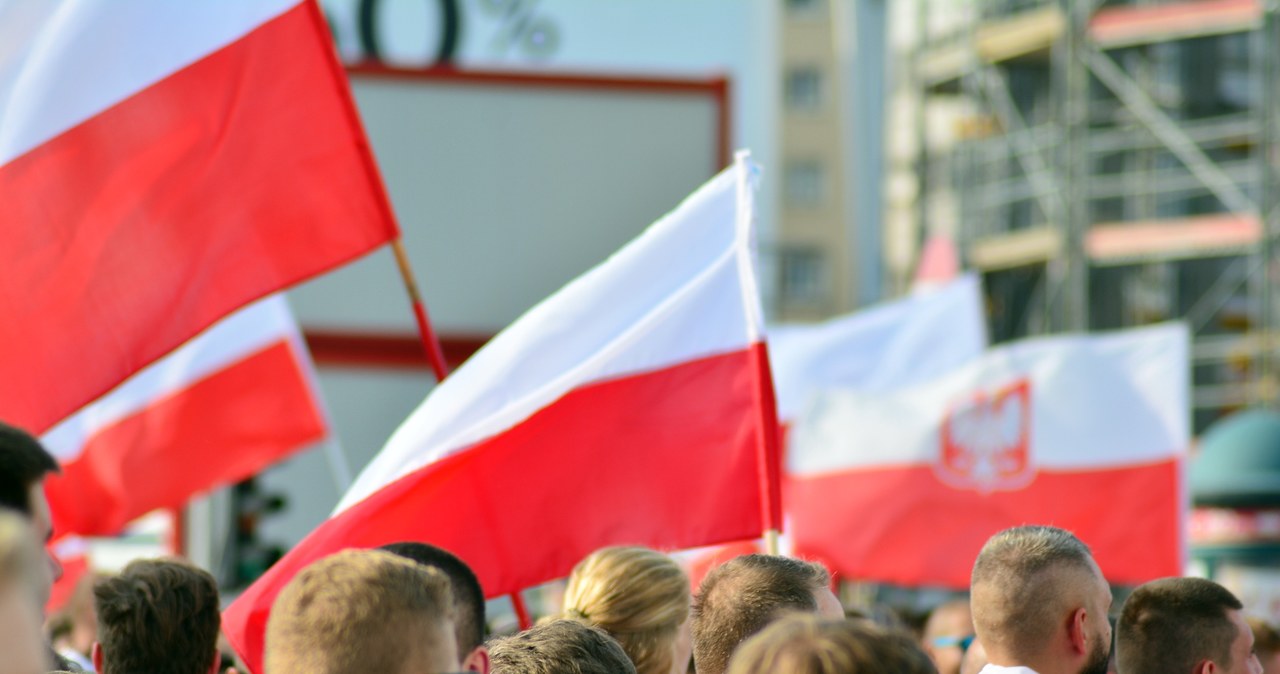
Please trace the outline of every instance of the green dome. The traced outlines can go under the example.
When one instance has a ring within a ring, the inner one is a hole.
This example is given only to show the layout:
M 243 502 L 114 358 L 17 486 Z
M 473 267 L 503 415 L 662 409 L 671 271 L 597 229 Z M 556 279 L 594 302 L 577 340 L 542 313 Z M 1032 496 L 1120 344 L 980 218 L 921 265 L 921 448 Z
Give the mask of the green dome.
M 1256 409 L 1236 413 L 1213 424 L 1204 434 L 1198 456 L 1190 463 L 1189 482 L 1193 503 L 1198 506 L 1241 508 L 1280 506 L 1280 415 L 1271 411 Z

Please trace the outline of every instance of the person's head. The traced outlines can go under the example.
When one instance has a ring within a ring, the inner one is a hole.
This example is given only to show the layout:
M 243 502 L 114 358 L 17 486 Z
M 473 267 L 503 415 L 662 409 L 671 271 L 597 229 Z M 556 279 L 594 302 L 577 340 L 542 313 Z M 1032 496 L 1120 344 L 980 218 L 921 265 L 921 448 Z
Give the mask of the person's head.
M 728 674 L 771 674 L 777 672 L 800 674 L 931 674 L 936 670 L 914 639 L 902 632 L 888 631 L 867 620 L 822 618 L 812 615 L 797 614 L 779 619 L 748 639 L 734 652 L 728 667 Z
M 694 658 L 698 674 L 721 674 L 726 670 L 730 657 L 739 644 L 785 613 L 792 611 L 815 613 L 827 618 L 843 618 L 843 609 L 830 589 L 830 574 L 821 565 L 776 555 L 752 554 L 735 558 L 714 569 L 703 579 L 693 605 L 692 627 Z
M 1044 674 L 1063 671 L 1072 674 L 1105 674 L 1110 650 L 1111 630 L 1107 615 L 1111 602 L 1110 590 L 1088 548 L 1070 532 L 1050 526 L 1020 526 L 997 533 L 984 545 L 975 562 L 971 578 L 971 608 L 975 632 L 992 664 L 1028 666 Z
M 592 553 L 573 568 L 564 595 L 564 615 L 602 628 L 617 640 L 641 674 L 672 674 L 687 671 L 691 648 L 688 630 L 690 594 L 688 577 L 675 561 L 663 554 L 643 547 L 607 547 Z
M 535 627 L 515 635 L 494 640 L 489 645 L 493 674 L 636 674 L 636 669 L 616 640 L 599 628 L 573 620 L 559 619 Z
M 433 674 L 457 671 L 459 664 L 453 624 L 453 601 L 448 578 L 437 569 L 421 565 L 388 552 L 372 550 L 347 550 L 316 561 L 299 572 L 283 589 L 272 606 L 266 629 L 265 674 L 291 674 L 298 671 L 313 674 Z
M 1261 618 L 1254 616 L 1248 616 L 1247 621 L 1253 633 L 1255 651 L 1262 666 L 1263 674 L 1280 674 L 1280 632 L 1272 624 Z
M 1242 613 L 1242 604 L 1231 592 L 1215 582 L 1199 578 L 1168 578 L 1150 582 L 1137 588 L 1125 602 L 1117 626 L 1117 663 L 1120 671 L 1129 674 L 1259 674 L 1263 669 L 1253 653 L 1253 635 Z
M 43 565 L 39 549 L 35 544 L 29 523 L 24 518 L 9 510 L 0 508 L 0 655 L 0 674 L 41 674 L 51 668 L 41 630 L 41 600 L 37 588 Z
M 475 574 L 467 564 L 450 552 L 440 547 L 418 542 L 399 542 L 382 546 L 381 549 L 418 563 L 441 571 L 449 581 L 453 599 L 455 634 L 458 654 L 466 670 L 488 672 L 488 655 L 484 645 L 486 621 L 484 592 Z
M 974 638 L 974 631 L 968 599 L 957 599 L 941 604 L 932 611 L 925 623 L 922 638 L 922 647 L 937 667 L 939 674 L 959 674 L 964 654 Z
M 49 506 L 44 494 L 43 480 L 47 474 L 59 472 L 58 463 L 35 437 L 23 430 L 0 421 L 0 507 L 12 509 L 28 518 L 34 538 L 42 546 L 53 537 L 53 528 Z M 56 560 L 46 552 L 47 564 L 41 590 L 45 593 L 43 599 L 47 600 L 47 594 L 52 584 L 61 574 L 61 569 Z
M 129 563 L 120 574 L 102 579 L 93 590 L 98 623 L 98 640 L 93 649 L 94 668 L 101 674 L 206 674 L 216 670 L 218 663 L 216 645 L 220 627 L 219 598 L 215 580 L 209 573 L 179 560 L 139 560 Z

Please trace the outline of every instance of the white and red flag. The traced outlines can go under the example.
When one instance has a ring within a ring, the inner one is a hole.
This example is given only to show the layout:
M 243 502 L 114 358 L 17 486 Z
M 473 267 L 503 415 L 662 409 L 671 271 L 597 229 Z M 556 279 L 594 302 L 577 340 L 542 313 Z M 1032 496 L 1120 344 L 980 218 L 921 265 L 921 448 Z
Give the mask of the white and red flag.
M 396 227 L 323 19 L 313 0 L 46 0 L 0 3 L 0 313 L 0 418 L 39 434 L 237 308 L 363 254 L 397 236 Z
M 1183 325 L 1173 324 L 1096 336 L 1066 336 L 1035 339 L 993 349 L 977 361 L 939 380 L 892 394 L 834 390 L 816 397 L 794 432 L 787 460 L 786 504 L 797 554 L 821 559 L 846 578 L 912 585 L 967 587 L 974 558 L 988 537 L 1001 529 L 1022 524 L 1051 524 L 1072 530 L 1091 548 L 1105 575 L 1114 583 L 1133 584 L 1182 572 L 1185 552 L 1183 466 L 1189 443 L 1189 388 L 1188 333 Z
M 745 538 L 777 526 L 776 420 L 751 249 L 754 170 L 744 156 L 613 256 L 525 314 L 443 381 L 401 426 L 356 481 L 332 515 L 234 602 L 223 615 L 226 633 L 251 670 L 259 672 L 266 619 L 275 595 L 301 567 L 342 548 L 375 546 L 399 540 L 422 540 L 450 549 L 473 567 L 489 596 L 503 595 L 567 574 L 579 559 L 603 545 L 629 543 L 669 550 Z
M 987 343 L 979 277 L 967 275 L 899 299 L 885 302 L 817 325 L 785 324 L 768 327 L 768 343 L 784 449 L 790 427 L 795 423 L 809 398 L 828 388 L 848 388 L 870 393 L 896 390 L 936 379 L 979 357 Z M 764 550 L 763 541 L 753 540 L 674 553 L 696 584 L 712 568 L 738 555 Z M 790 554 L 791 545 L 789 531 L 780 538 L 780 552 Z
M 62 465 L 62 473 L 45 480 L 56 534 L 114 535 L 132 520 L 155 509 L 183 506 L 193 495 L 244 478 L 298 450 L 318 442 L 327 435 L 327 423 L 314 382 L 314 374 L 303 342 L 283 297 L 275 295 L 236 312 L 169 355 L 138 372 L 120 386 L 63 421 L 41 437 L 44 444 Z

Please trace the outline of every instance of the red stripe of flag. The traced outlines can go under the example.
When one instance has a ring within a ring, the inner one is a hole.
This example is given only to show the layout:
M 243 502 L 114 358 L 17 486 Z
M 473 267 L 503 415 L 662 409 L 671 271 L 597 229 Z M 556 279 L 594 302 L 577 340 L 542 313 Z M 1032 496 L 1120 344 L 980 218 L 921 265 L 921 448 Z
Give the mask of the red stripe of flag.
M 154 509 L 183 506 L 193 494 L 249 476 L 264 466 L 326 436 L 326 424 L 315 404 L 307 381 L 289 342 L 275 343 L 168 396 L 151 402 L 140 410 L 98 431 L 88 440 L 78 457 L 63 466 L 62 474 L 46 479 L 46 490 L 57 531 L 99 536 L 118 533 L 128 522 Z

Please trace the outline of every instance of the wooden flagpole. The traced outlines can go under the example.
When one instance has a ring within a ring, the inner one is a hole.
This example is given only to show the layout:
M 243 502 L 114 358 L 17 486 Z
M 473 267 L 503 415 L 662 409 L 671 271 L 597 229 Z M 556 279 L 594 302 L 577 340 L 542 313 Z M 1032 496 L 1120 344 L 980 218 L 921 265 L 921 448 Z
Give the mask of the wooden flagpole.
M 431 326 L 406 253 L 401 238 L 397 237 L 391 244 L 401 276 L 409 296 L 417 324 L 421 341 L 432 369 L 438 381 L 442 381 L 448 374 L 448 370 L 440 343 Z
M 405 250 L 401 238 L 397 237 L 391 244 L 398 268 L 412 305 L 421 341 L 429 362 L 438 382 L 444 380 L 449 373 L 439 340 L 432 328 Z M 515 591 L 510 596 L 521 630 L 527 630 L 532 626 L 527 607 L 520 593 Z

